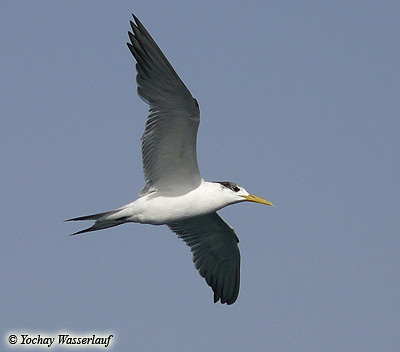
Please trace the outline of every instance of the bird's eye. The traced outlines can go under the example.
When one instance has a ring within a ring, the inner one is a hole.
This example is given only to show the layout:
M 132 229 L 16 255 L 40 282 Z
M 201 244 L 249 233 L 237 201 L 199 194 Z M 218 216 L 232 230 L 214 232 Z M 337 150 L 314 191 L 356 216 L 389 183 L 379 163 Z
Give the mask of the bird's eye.
M 234 192 L 239 192 L 240 190 L 240 188 L 236 186 L 234 186 L 233 189 Z

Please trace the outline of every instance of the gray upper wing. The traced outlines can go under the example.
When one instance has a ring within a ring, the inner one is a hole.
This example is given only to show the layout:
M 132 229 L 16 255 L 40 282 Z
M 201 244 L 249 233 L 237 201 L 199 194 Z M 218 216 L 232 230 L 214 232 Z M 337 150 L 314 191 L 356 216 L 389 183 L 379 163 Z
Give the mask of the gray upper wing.
M 153 187 L 168 189 L 170 185 L 179 186 L 189 190 L 197 187 L 201 181 L 201 177 L 197 163 L 196 146 L 197 133 L 200 117 L 198 104 L 157 45 L 140 21 L 133 15 L 136 23 L 130 22 L 133 33 L 128 32 L 130 41 L 127 45 L 137 62 L 136 66 L 137 74 L 138 94 L 149 106 L 149 114 L 142 140 L 142 156 L 144 172 L 147 183 L 145 190 Z
M 168 224 L 169 228 L 179 236 L 190 247 L 193 254 L 193 261 L 200 274 L 214 291 L 214 303 L 221 299 L 221 303 L 231 304 L 235 302 L 238 296 L 240 283 L 240 254 L 238 246 L 239 241 L 234 231 L 216 212 L 209 214 L 195 217 L 173 223 Z

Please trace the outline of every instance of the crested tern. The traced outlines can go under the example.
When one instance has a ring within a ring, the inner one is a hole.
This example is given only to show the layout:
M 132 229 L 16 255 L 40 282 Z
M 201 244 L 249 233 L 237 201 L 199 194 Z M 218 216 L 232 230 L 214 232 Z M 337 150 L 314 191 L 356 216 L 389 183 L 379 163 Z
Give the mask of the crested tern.
M 240 281 L 240 255 L 238 245 L 239 240 L 234 231 L 217 213 L 218 210 L 232 204 L 247 201 L 273 206 L 271 202 L 251 194 L 244 188 L 233 182 L 207 182 L 201 176 L 198 165 L 196 151 L 196 143 L 200 114 L 198 102 L 193 97 L 149 33 L 135 15 L 132 15 L 135 22 L 130 21 L 132 32 L 128 32 L 130 41 L 127 46 L 136 60 L 136 69 L 137 93 L 149 106 L 149 112 L 141 142 L 143 168 L 146 184 L 139 194 L 138 199 L 115 210 L 70 219 L 65 221 L 95 220 L 93 226 L 77 232 L 72 235 L 108 228 L 129 222 L 158 225 L 166 225 L 191 248 L 194 263 L 197 270 L 214 292 L 214 302 L 220 301 L 229 305 L 235 302 L 238 296 Z

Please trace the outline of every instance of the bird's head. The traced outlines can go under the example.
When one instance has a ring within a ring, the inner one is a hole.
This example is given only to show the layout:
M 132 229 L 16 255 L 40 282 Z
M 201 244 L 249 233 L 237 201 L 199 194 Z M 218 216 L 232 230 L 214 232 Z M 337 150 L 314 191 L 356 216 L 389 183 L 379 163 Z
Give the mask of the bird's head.
M 233 182 L 218 182 L 221 186 L 221 190 L 224 194 L 224 195 L 228 200 L 230 205 L 238 202 L 247 201 L 274 206 L 272 203 L 260 197 L 251 194 L 247 192 L 245 188 Z

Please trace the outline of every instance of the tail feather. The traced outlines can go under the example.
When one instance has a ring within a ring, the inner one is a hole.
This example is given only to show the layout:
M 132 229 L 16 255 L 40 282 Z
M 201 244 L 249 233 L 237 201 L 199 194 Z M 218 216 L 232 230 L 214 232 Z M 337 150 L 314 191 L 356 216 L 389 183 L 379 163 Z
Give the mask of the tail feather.
M 76 221 L 95 220 L 99 220 L 99 219 L 107 217 L 107 216 L 115 214 L 119 212 L 121 210 L 119 209 L 115 210 L 109 211 L 93 214 L 85 216 L 78 217 L 65 220 L 66 222 L 71 221 Z
M 125 223 L 130 216 L 118 216 L 117 213 L 121 212 L 121 209 L 114 210 L 95 214 L 69 219 L 64 221 L 76 221 L 95 220 L 95 223 L 90 227 L 74 233 L 69 236 L 72 236 L 84 233 L 89 232 L 95 231 L 112 227 Z

